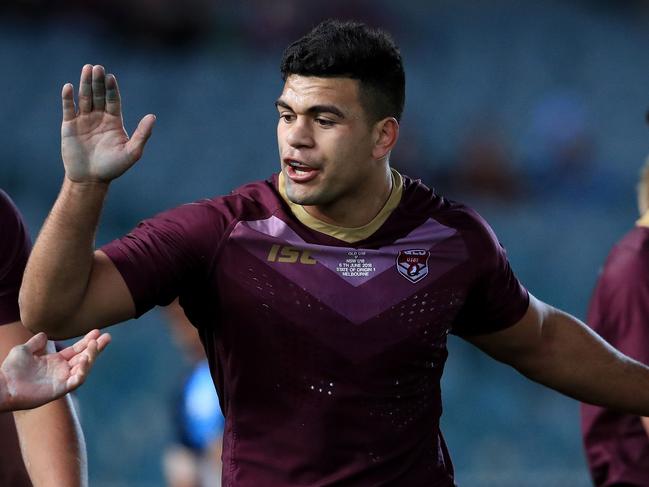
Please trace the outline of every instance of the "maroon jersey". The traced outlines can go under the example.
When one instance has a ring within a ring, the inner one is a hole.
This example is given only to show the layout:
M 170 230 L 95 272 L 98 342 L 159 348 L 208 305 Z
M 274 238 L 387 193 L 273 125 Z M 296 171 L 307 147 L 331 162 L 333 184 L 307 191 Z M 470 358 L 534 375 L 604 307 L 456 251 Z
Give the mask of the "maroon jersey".
M 607 341 L 626 355 L 649 365 L 649 228 L 635 227 L 615 245 L 608 257 L 591 300 L 588 316 L 588 324 Z M 583 437 L 588 462 L 594 483 L 599 487 L 621 484 L 642 487 L 649 487 L 649 439 L 639 416 L 621 413 L 595 406 L 583 404 L 581 409 Z
M 250 184 L 227 196 L 185 205 L 142 222 L 133 232 L 103 248 L 124 277 L 140 315 L 157 304 L 166 305 L 179 295 L 181 304 L 203 340 L 226 420 L 223 451 L 223 485 L 228 486 L 321 486 L 328 485 L 453 487 L 453 468 L 439 428 L 441 409 L 440 380 L 447 355 L 447 333 L 466 335 L 494 332 L 518 322 L 528 307 L 528 294 L 513 275 L 502 248 L 485 222 L 468 208 L 441 198 L 419 182 L 404 178 L 400 196 L 386 220 L 370 235 L 351 244 L 303 224 L 279 193 L 277 176 L 270 181 Z
M 18 304 L 18 295 L 23 273 L 30 250 L 30 242 L 24 224 L 18 211 L 6 194 L 0 189 L 0 326 L 20 320 Z M 19 446 L 12 413 L 0 413 L 0 485 L 21 487 L 32 485 L 24 466 Z
M 30 250 L 31 244 L 25 226 L 17 209 L 6 194 L 0 189 L 0 325 L 20 321 L 18 302 L 18 295 L 24 270 Z

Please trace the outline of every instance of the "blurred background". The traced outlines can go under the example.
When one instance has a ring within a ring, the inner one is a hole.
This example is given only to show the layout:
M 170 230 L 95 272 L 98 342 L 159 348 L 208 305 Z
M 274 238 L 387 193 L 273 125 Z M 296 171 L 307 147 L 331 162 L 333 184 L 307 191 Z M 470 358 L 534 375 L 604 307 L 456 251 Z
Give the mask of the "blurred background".
M 130 230 L 139 220 L 180 203 L 226 193 L 246 181 L 268 177 L 278 167 L 273 103 L 282 88 L 278 67 L 282 49 L 324 17 L 354 18 L 391 30 L 402 50 L 407 74 L 407 99 L 400 143 L 392 158 L 393 167 L 422 180 L 445 196 L 472 204 L 491 223 L 507 250 L 517 275 L 536 296 L 583 318 L 600 267 L 610 247 L 636 220 L 635 181 L 649 147 L 644 114 L 649 104 L 649 1 L 457 0 L 331 0 L 324 2 L 301 0 L 109 0 L 4 0 L 0 5 L 0 138 L 0 185 L 17 201 L 35 237 L 55 198 L 63 176 L 59 152 L 60 88 L 68 80 L 76 84 L 83 63 L 102 64 L 119 77 L 128 131 L 147 113 L 155 113 L 159 119 L 142 160 L 113 186 L 98 235 L 100 245 Z M 442 421 L 461 487 L 589 486 L 581 443 L 577 403 L 530 382 L 452 336 L 443 387 L 445 412 Z M 115 339 L 78 395 L 88 448 L 92 487 L 146 487 L 163 485 L 162 453 L 175 439 L 172 404 L 192 363 L 172 335 L 167 314 L 155 311 L 138 320 L 111 328 Z

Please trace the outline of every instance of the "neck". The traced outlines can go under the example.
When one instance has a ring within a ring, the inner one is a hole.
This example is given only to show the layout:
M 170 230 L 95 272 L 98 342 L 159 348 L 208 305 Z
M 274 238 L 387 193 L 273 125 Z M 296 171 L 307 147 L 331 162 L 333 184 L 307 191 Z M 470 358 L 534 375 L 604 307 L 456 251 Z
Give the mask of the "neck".
M 364 185 L 365 191 L 355 191 L 352 195 L 340 197 L 334 202 L 328 205 L 308 206 L 303 206 L 304 210 L 313 217 L 326 223 L 342 227 L 353 228 L 361 227 L 371 222 L 384 207 L 390 196 L 393 184 L 392 174 L 387 164 L 385 170 L 378 174 L 377 178 L 373 178 Z

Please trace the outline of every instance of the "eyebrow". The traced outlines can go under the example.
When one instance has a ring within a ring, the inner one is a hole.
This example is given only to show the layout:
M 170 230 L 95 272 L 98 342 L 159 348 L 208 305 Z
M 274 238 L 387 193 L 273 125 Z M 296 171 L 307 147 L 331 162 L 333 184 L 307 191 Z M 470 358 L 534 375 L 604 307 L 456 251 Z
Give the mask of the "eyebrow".
M 309 114 L 330 113 L 340 118 L 345 118 L 344 113 L 340 109 L 333 105 L 315 105 L 308 108 L 305 113 Z M 289 110 L 294 111 L 290 105 L 284 101 L 279 99 L 274 103 L 277 108 L 281 107 Z

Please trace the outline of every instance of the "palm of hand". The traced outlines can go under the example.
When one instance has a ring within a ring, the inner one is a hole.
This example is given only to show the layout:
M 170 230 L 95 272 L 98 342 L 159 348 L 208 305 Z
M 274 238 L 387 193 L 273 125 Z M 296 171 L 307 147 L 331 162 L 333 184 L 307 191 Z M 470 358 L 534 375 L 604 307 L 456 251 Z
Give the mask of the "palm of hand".
M 66 384 L 73 374 L 72 367 L 59 353 L 40 355 L 31 354 L 25 347 L 17 347 L 10 352 L 7 360 L 2 366 L 2 371 L 5 377 L 9 378 L 7 386 L 16 405 L 30 404 L 36 402 L 43 402 L 62 395 L 67 391 Z
M 130 140 L 123 126 L 121 116 L 113 115 L 102 110 L 78 114 L 72 121 L 63 121 L 61 130 L 62 140 L 61 150 L 68 177 L 74 181 L 89 181 L 106 182 L 121 176 L 133 163 L 133 155 L 128 152 L 126 144 Z

